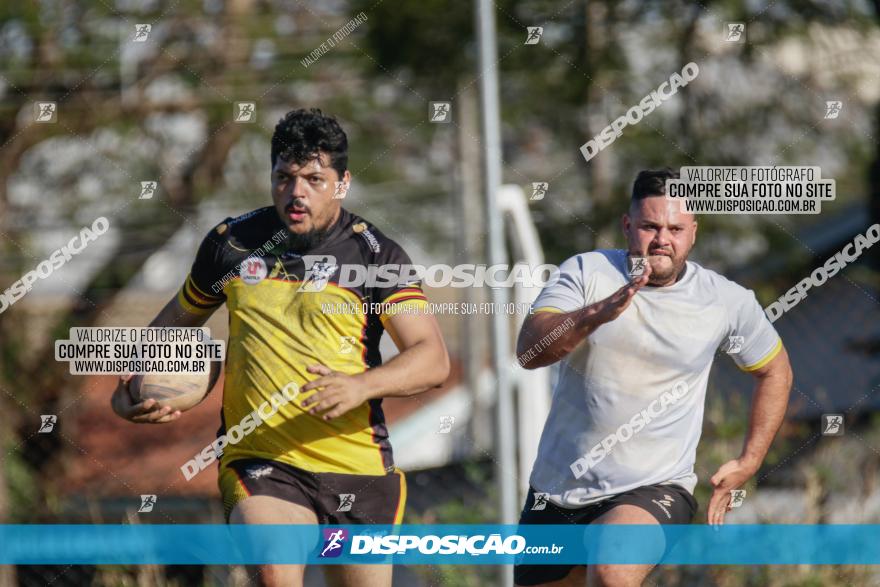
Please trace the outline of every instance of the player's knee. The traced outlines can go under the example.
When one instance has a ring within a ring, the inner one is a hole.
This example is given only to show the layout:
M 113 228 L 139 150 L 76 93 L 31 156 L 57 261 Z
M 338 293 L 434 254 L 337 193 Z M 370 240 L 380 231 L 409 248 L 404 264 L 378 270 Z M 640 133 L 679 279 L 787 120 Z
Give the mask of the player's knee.
M 613 565 L 603 565 L 590 565 L 589 570 L 590 581 L 587 583 L 592 587 L 637 587 L 641 585 L 645 574 L 640 570 L 635 570 L 631 566 Z
M 294 566 L 276 565 L 259 565 L 256 569 L 256 584 L 262 587 L 302 587 L 303 583 L 302 578 L 302 572 Z

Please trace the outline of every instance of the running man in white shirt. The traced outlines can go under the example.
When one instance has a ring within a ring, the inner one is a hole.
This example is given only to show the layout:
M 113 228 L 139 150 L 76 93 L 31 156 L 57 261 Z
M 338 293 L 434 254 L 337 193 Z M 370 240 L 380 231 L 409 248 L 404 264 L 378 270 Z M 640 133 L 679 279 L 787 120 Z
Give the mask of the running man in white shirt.
M 679 177 L 671 170 L 643 171 L 635 179 L 629 211 L 621 220 L 629 250 L 599 250 L 574 256 L 561 264 L 559 280 L 545 288 L 534 304 L 534 314 L 523 324 L 516 351 L 527 370 L 563 361 L 530 480 L 531 489 L 521 516 L 520 524 L 689 524 L 696 511 L 694 461 L 701 431 L 708 375 L 717 351 L 727 351 L 739 367 L 756 377 L 747 436 L 741 454 L 720 467 L 710 480 L 714 489 L 708 508 L 708 523 L 722 525 L 732 494 L 757 472 L 784 417 L 793 378 L 787 353 L 752 292 L 686 259 L 696 239 L 697 223 L 693 215 L 680 212 L 679 202 L 665 198 L 665 180 Z M 624 586 L 640 586 L 654 564 L 572 566 L 518 565 L 515 569 L 516 585 L 565 585 Z M 646 257 L 643 276 L 629 277 L 636 257 Z M 552 332 L 563 334 L 548 345 L 538 342 Z

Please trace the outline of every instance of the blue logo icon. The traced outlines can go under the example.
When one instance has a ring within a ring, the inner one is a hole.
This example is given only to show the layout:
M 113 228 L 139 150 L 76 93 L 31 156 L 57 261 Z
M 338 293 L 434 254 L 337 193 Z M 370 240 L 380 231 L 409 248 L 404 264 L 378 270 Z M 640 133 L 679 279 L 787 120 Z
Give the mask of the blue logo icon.
M 324 540 L 324 544 L 319 557 L 322 558 L 332 558 L 340 556 L 344 549 L 343 544 L 348 538 L 348 531 L 343 529 L 335 529 L 329 528 L 323 530 Z

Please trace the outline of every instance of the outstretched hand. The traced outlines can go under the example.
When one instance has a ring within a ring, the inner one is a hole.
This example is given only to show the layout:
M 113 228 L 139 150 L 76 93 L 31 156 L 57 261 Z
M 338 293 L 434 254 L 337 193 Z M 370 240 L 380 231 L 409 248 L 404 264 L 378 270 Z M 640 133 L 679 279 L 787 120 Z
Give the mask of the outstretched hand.
M 709 505 L 707 515 L 707 520 L 709 524 L 714 526 L 723 525 L 726 512 L 730 511 L 731 491 L 739 488 L 756 473 L 757 467 L 740 459 L 735 459 L 723 464 L 710 479 L 714 489 Z
M 614 320 L 624 312 L 629 306 L 632 299 L 639 290 L 647 284 L 651 273 L 651 267 L 649 263 L 645 263 L 645 271 L 641 276 L 637 277 L 627 284 L 619 289 L 610 296 L 596 303 L 597 317 L 604 323 L 610 322 Z

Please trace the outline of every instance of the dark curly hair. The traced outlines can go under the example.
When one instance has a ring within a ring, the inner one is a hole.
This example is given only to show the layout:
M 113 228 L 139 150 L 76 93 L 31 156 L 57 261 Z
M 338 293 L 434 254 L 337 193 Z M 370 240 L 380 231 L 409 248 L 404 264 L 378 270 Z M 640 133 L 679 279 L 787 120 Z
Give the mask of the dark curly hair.
M 302 165 L 318 157 L 320 152 L 326 153 L 330 159 L 330 166 L 336 170 L 340 176 L 347 170 L 348 159 L 346 135 L 335 118 L 323 114 L 320 109 L 299 109 L 288 112 L 275 127 L 271 143 L 271 164 L 273 169 L 278 158 Z
M 666 194 L 665 182 L 669 179 L 680 179 L 679 173 L 668 167 L 656 170 L 643 170 L 639 172 L 634 182 L 631 197 L 631 204 L 649 197 L 658 196 L 662 196 Z

